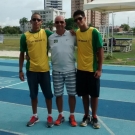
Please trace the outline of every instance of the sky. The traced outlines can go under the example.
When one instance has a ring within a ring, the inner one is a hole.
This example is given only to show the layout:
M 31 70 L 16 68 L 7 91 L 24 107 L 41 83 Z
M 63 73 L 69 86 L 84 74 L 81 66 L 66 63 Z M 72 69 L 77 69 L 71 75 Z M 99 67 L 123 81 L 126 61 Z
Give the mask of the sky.
M 19 20 L 24 17 L 28 18 L 29 21 L 32 13 L 31 10 L 37 10 L 44 9 L 44 0 L 11 0 L 0 0 L 0 26 L 4 27 L 5 26 L 19 26 Z M 130 27 L 135 27 L 135 11 L 131 11 L 129 12 L 124 12 L 114 13 L 114 25 L 120 26 L 120 25 L 125 23 L 130 25 Z M 67 12 L 66 13 L 66 18 L 70 18 L 71 16 L 71 0 L 63 0 L 63 11 Z M 111 14 L 110 16 L 110 23 L 111 25 L 112 19 Z

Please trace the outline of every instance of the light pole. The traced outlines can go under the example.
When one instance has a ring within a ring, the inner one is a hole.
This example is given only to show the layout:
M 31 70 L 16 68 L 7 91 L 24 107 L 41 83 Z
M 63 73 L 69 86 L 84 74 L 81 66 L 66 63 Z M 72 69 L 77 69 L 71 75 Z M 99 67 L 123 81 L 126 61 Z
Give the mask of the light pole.
M 44 9 L 45 11 L 46 4 L 46 0 L 44 0 Z
M 117 14 L 113 13 L 113 30 L 115 27 L 115 20 L 114 22 L 115 19 L 115 15 Z
M 127 23 L 129 27 L 129 16 L 128 18 L 128 22 Z
M 135 34 L 135 27 L 134 24 L 135 26 L 135 22 L 134 20 L 133 27 L 133 37 Z

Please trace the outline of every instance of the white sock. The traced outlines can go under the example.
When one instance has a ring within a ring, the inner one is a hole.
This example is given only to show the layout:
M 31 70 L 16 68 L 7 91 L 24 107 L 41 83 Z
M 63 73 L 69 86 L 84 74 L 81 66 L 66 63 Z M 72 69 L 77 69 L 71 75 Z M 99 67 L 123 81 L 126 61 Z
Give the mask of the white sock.
M 58 113 L 61 114 L 63 116 L 64 116 L 63 113 L 63 112 Z
M 35 116 L 37 118 L 38 117 L 37 113 L 32 115 Z
M 49 114 L 47 115 L 52 117 L 52 114 Z
M 70 113 L 70 115 L 74 115 L 74 113 Z

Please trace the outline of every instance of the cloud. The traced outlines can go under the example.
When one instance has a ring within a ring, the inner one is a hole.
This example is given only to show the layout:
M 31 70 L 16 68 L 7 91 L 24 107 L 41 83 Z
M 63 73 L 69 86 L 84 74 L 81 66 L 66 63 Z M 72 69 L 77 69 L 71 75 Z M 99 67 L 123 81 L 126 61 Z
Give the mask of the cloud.
M 9 25 L 14 26 L 12 25 L 17 26 L 19 26 L 19 20 L 24 17 L 28 18 L 29 21 L 32 13 L 31 10 L 34 9 L 43 9 L 44 7 L 43 2 L 45 1 L 41 0 L 25 0 L 21 1 L 15 0 L 0 0 L 0 8 L 1 12 L 0 19 L 0 26 L 4 26 Z
M 10 17 L 6 17 L 5 21 L 3 22 L 0 21 L 0 24 L 2 27 L 7 26 L 19 26 L 19 19 L 11 19 Z
M 15 26 L 19 26 L 19 20 L 24 17 L 28 18 L 29 21 L 32 13 L 31 10 L 42 9 L 44 8 L 44 0 L 22 0 L 24 1 L 16 0 L 0 0 L 0 12 L 1 10 L 0 19 L 0 26 L 4 26 L 8 25 Z M 129 25 L 131 26 L 135 26 L 135 11 L 131 11 L 129 12 L 124 12 L 114 13 L 116 14 L 114 20 L 115 25 L 116 25 L 120 26 L 121 24 L 126 23 L 128 22 L 128 18 L 129 18 Z M 63 11 L 67 12 L 66 13 L 66 18 L 70 18 L 71 16 L 71 0 L 63 0 Z M 112 23 L 112 18 L 110 15 L 110 23 Z
M 120 12 L 114 13 L 114 25 L 118 25 L 119 26 L 122 24 L 129 24 L 130 27 L 133 27 L 135 24 L 134 25 L 135 21 L 135 11 L 131 11 L 127 12 Z M 112 24 L 112 14 L 110 14 L 109 22 Z
M 44 9 L 44 0 L 34 0 L 36 1 L 32 0 L 27 1 L 29 0 L 27 0 L 26 5 L 25 3 L 25 8 L 26 8 L 30 10 L 35 10 L 40 9 Z M 32 8 L 33 8 L 34 9 L 32 9 Z

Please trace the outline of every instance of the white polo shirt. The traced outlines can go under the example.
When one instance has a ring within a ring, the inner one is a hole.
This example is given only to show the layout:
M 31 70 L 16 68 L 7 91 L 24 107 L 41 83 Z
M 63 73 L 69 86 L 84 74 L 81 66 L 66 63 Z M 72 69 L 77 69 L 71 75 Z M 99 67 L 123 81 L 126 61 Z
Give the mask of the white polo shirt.
M 75 69 L 75 59 L 74 55 L 76 39 L 74 35 L 73 37 L 70 32 L 66 30 L 64 34 L 62 36 L 57 34 L 56 32 L 50 36 L 49 37 L 49 43 L 51 54 L 52 65 L 52 69 L 55 71 L 62 72 L 67 72 Z

